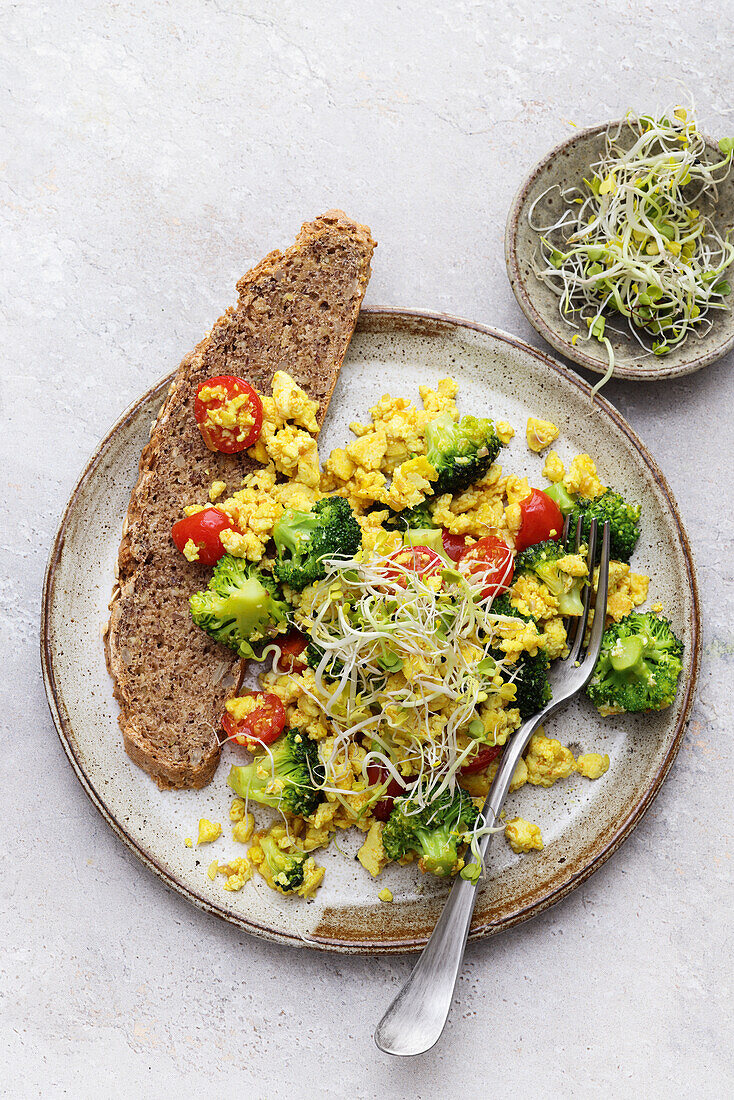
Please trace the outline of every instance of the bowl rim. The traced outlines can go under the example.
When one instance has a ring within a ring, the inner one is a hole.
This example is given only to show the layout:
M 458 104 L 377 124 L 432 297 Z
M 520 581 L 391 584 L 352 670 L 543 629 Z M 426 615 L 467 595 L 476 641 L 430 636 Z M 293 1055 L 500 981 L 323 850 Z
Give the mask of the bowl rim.
M 55 594 L 55 575 L 78 497 L 103 460 L 108 445 L 119 430 L 138 414 L 139 407 L 155 396 L 163 397 L 175 374 L 174 370 L 154 383 L 125 409 L 91 454 L 75 484 L 63 512 L 51 546 L 45 574 L 41 602 L 40 657 L 48 704 L 61 745 L 85 793 L 108 825 L 132 853 L 166 885 L 195 906 L 248 933 L 280 944 L 355 955 L 405 954 L 422 950 L 428 940 L 426 936 L 388 940 L 357 939 L 346 941 L 331 935 L 289 933 L 275 930 L 248 917 L 225 910 L 181 882 L 148 854 L 119 822 L 92 783 L 74 747 L 74 734 L 55 678 L 51 615 Z M 689 540 L 676 501 L 658 464 L 626 420 L 606 399 L 598 395 L 593 400 L 635 447 L 667 502 L 685 558 L 690 594 L 691 666 L 681 706 L 667 752 L 649 786 L 596 855 L 564 883 L 552 887 L 541 897 L 526 903 L 509 916 L 473 927 L 468 938 L 474 940 L 501 932 L 536 915 L 563 899 L 601 867 L 616 851 L 642 819 L 659 792 L 681 746 L 695 697 L 701 658 L 701 622 L 697 578 Z M 359 316 L 372 324 L 404 322 L 409 326 L 430 332 L 463 329 L 486 335 L 532 356 L 591 399 L 591 385 L 547 353 L 500 329 L 452 315 L 414 308 L 365 306 Z
M 555 146 L 535 164 L 514 195 L 507 217 L 504 245 L 506 267 L 510 284 L 516 299 L 526 318 L 537 332 L 557 351 L 570 360 L 597 374 L 605 374 L 608 366 L 603 360 L 592 356 L 571 343 L 571 334 L 567 340 L 550 326 L 541 312 L 536 308 L 533 294 L 521 273 L 517 253 L 517 235 L 520 220 L 525 214 L 529 193 L 539 176 L 553 160 L 568 148 L 597 137 L 605 131 L 628 122 L 626 117 L 579 129 Z M 641 381 L 660 381 L 692 373 L 720 359 L 734 347 L 734 323 L 731 335 L 715 347 L 700 355 L 687 358 L 676 366 L 666 366 L 664 357 L 650 357 L 655 363 L 637 365 L 615 364 L 612 377 Z M 700 132 L 707 146 L 718 151 L 718 145 L 708 134 Z

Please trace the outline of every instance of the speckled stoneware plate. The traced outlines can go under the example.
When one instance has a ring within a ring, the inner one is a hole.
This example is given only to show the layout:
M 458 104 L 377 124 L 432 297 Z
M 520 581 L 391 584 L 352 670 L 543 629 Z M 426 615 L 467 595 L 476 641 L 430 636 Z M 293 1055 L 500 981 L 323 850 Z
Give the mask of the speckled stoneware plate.
M 591 405 L 589 387 L 550 358 L 507 335 L 476 324 L 419 312 L 364 309 L 331 404 L 321 443 L 322 455 L 348 438 L 348 422 L 361 417 L 385 391 L 418 399 L 418 383 L 432 383 L 449 374 L 460 382 L 460 407 L 511 420 L 518 433 L 501 458 L 505 468 L 540 481 L 542 459 L 530 453 L 523 439 L 528 414 L 551 418 L 562 429 L 557 449 L 565 460 L 582 451 L 596 457 L 601 478 L 644 504 L 640 545 L 634 564 L 652 575 L 651 600 L 662 602 L 686 646 L 685 668 L 675 706 L 659 714 L 602 720 L 584 700 L 554 718 L 548 729 L 576 750 L 609 752 L 612 768 L 596 783 L 577 776 L 545 790 L 528 786 L 510 797 L 507 809 L 540 824 L 546 846 L 543 852 L 517 857 L 501 837 L 493 846 L 473 921 L 473 937 L 498 932 L 548 907 L 586 879 L 624 840 L 656 795 L 678 750 L 694 693 L 700 635 L 695 577 L 688 544 L 674 500 L 654 461 L 620 415 L 602 400 Z M 225 781 L 231 756 L 228 749 L 212 784 L 201 792 L 161 792 L 124 754 L 102 643 L 120 533 L 141 450 L 171 376 L 152 388 L 122 416 L 90 460 L 68 504 L 51 553 L 43 599 L 42 658 L 49 701 L 61 740 L 80 782 L 109 825 L 147 867 L 194 904 L 253 933 L 294 945 L 361 953 L 410 951 L 422 947 L 436 920 L 448 886 L 409 867 L 389 866 L 379 881 L 372 880 L 354 859 L 362 834 L 340 834 L 339 845 L 319 854 L 327 869 L 324 885 L 312 904 L 282 898 L 256 879 L 238 893 L 226 893 L 205 871 L 213 858 L 224 862 L 238 847 L 225 837 L 201 850 L 184 847 L 201 816 L 226 823 L 229 798 Z M 392 890 L 395 902 L 383 905 L 376 895 L 384 885 Z
M 539 234 L 529 226 L 528 214 L 534 202 L 547 191 L 535 211 L 534 223 L 554 224 L 564 210 L 560 191 L 577 185 L 603 153 L 606 131 L 621 124 L 612 121 L 579 131 L 554 149 L 537 164 L 519 190 L 510 208 L 505 235 L 505 258 L 510 281 L 515 297 L 530 323 L 552 346 L 571 360 L 597 373 L 605 373 L 609 365 L 604 349 L 590 341 L 572 345 L 571 340 L 576 331 L 559 316 L 557 296 L 536 277 L 532 262 L 538 251 Z M 647 355 L 632 336 L 605 330 L 614 350 L 615 360 L 614 376 L 640 380 L 661 380 L 694 372 L 722 357 L 734 346 L 734 309 L 711 312 L 713 324 L 709 332 L 700 336 L 691 335 L 683 346 L 663 357 Z M 734 224 L 734 173 L 719 186 L 719 198 L 715 207 L 700 206 L 709 214 L 722 232 Z M 706 138 L 711 163 L 721 159 L 721 154 L 713 140 Z M 624 126 L 619 140 L 624 147 L 626 130 L 632 146 L 631 129 Z M 610 313 L 610 320 L 621 330 L 624 326 L 624 321 Z

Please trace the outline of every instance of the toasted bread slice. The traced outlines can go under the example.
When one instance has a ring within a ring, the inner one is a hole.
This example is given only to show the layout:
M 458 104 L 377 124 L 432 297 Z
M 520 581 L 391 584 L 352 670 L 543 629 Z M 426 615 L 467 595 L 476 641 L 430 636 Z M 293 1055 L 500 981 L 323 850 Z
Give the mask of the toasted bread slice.
M 206 585 L 211 570 L 188 562 L 173 546 L 170 531 L 185 505 L 204 502 L 212 480 L 226 481 L 229 494 L 240 487 L 241 477 L 256 465 L 244 454 L 229 456 L 207 450 L 192 414 L 196 386 L 210 376 L 229 374 L 247 378 L 260 392 L 269 392 L 274 372 L 285 369 L 319 405 L 318 422 L 322 422 L 357 320 L 370 274 L 370 261 L 375 245 L 368 228 L 354 222 L 340 211 L 331 211 L 303 226 L 295 244 L 283 253 L 275 250 L 237 283 L 239 302 L 216 322 L 210 334 L 182 361 L 141 457 L 139 479 L 133 491 L 125 522 L 106 638 L 107 661 L 120 711 L 119 719 L 127 754 L 163 788 L 201 788 L 212 779 L 221 753 L 217 732 L 225 699 L 232 693 L 238 659 L 193 624 L 188 608 L 189 595 Z

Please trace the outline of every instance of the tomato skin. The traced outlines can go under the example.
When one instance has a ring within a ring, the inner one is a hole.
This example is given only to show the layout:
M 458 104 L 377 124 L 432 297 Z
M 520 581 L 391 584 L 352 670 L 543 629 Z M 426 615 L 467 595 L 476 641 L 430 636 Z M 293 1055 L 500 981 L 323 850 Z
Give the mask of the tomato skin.
M 256 442 L 261 433 L 263 418 L 263 406 L 259 395 L 247 381 L 234 376 L 216 376 L 201 383 L 197 389 L 194 405 L 194 415 L 207 448 L 211 450 L 229 454 L 241 452 Z M 247 398 L 246 406 L 253 422 L 247 434 L 241 439 L 237 439 L 238 431 L 207 423 L 209 411 L 219 409 L 229 400 L 244 394 Z M 199 396 L 202 390 L 213 387 L 222 387 L 227 395 L 224 399 L 218 398 L 205 402 Z
M 515 540 L 515 547 L 518 553 L 530 546 L 546 540 L 559 540 L 562 536 L 564 521 L 563 515 L 557 504 L 542 490 L 532 488 L 529 496 L 520 501 L 520 509 L 522 518 L 521 525 Z
M 463 552 L 466 548 L 466 536 L 453 534 L 446 529 L 442 529 L 442 539 L 445 552 L 448 557 L 455 562 L 459 560 Z
M 376 763 L 370 763 L 367 767 L 367 774 L 370 785 L 384 783 L 390 774 L 390 779 L 383 798 L 372 807 L 372 814 L 377 820 L 385 822 L 389 818 L 394 806 L 394 799 L 403 794 L 405 789 L 388 771 L 383 765 Z
M 501 754 L 503 750 L 503 746 L 483 746 L 471 760 L 463 765 L 460 770 L 460 775 L 468 775 L 477 773 L 484 770 L 489 764 Z
M 171 530 L 171 536 L 178 550 L 183 553 L 184 548 L 190 539 L 195 543 L 199 551 L 197 562 L 204 565 L 214 565 L 226 552 L 220 540 L 221 533 L 226 530 L 235 530 L 229 515 L 214 507 L 209 507 L 190 516 L 185 517 L 174 524 Z
M 386 579 L 398 582 L 404 587 L 407 583 L 405 570 L 413 571 L 422 577 L 430 576 L 440 572 L 446 567 L 446 563 L 438 553 L 423 545 L 403 547 L 388 556 L 387 561 L 392 561 L 403 568 L 394 568 L 389 565 L 385 566 L 384 573 Z
M 221 726 L 226 735 L 238 744 L 250 747 L 253 744 L 270 745 L 281 735 L 286 724 L 286 713 L 282 702 L 275 694 L 261 692 L 250 692 L 250 697 L 256 698 L 258 708 L 240 720 L 235 720 L 226 709 L 221 717 Z
M 307 666 L 307 662 L 300 656 L 304 653 L 309 641 L 308 637 L 293 629 L 285 637 L 278 641 L 281 652 L 278 662 L 279 670 L 287 672 L 296 672 L 303 671 Z
M 512 583 L 514 570 L 512 552 L 503 539 L 490 534 L 464 550 L 457 561 L 457 569 L 470 580 L 476 577 L 483 583 L 480 598 L 494 597 L 507 590 Z

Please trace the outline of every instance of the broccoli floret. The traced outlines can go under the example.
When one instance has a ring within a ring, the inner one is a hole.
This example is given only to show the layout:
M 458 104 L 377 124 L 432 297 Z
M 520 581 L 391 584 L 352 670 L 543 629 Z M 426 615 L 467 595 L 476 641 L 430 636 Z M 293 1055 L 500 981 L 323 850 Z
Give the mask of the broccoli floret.
M 562 542 L 548 540 L 532 545 L 520 553 L 515 559 L 515 574 L 535 574 L 558 600 L 559 613 L 563 615 L 577 616 L 583 614 L 583 605 L 580 594 L 586 582 L 586 577 L 572 577 L 558 568 L 557 562 L 568 554 Z
M 421 869 L 439 876 L 453 875 L 460 867 L 459 849 L 466 842 L 478 816 L 478 811 L 471 799 L 463 790 L 457 787 L 453 793 L 448 789 L 422 809 L 409 795 L 397 799 L 383 832 L 383 844 L 385 852 L 391 860 L 398 860 L 412 851 L 419 855 Z
M 573 510 L 576 504 L 576 497 L 569 494 L 560 481 L 545 488 L 543 492 L 554 501 L 559 508 L 564 517 L 570 514 Z
M 272 878 L 272 884 L 274 888 L 285 895 L 297 892 L 304 882 L 304 866 L 308 857 L 306 853 L 298 849 L 285 850 L 280 847 L 274 838 L 266 834 L 259 838 L 258 842 L 263 854 Z
M 252 643 L 262 639 L 269 633 L 275 633 L 286 625 L 289 609 L 273 578 L 242 559 L 224 555 L 217 563 L 206 589 L 195 593 L 190 598 L 190 610 L 194 622 L 216 640 L 237 651 L 243 658 L 254 657 Z
M 231 767 L 227 783 L 239 797 L 305 817 L 313 813 L 320 800 L 325 775 L 324 768 L 320 761 L 316 742 L 292 728 L 274 743 L 269 752 L 259 754 L 250 765 Z
M 524 651 L 512 667 L 513 673 L 512 681 L 516 687 L 516 698 L 510 705 L 517 708 L 523 721 L 538 713 L 550 700 L 552 696 L 551 686 L 547 675 L 550 664 L 547 652 L 540 648 L 535 656 Z
M 383 521 L 383 527 L 388 530 L 404 531 L 410 529 L 431 529 L 436 527 L 427 500 L 415 506 L 398 512 L 390 510 L 388 517 Z M 380 510 L 381 506 L 377 505 L 375 510 Z
M 547 674 L 551 663 L 545 650 L 539 649 L 535 657 L 524 651 L 511 667 L 512 675 L 509 679 L 516 686 L 516 697 L 514 702 L 509 705 L 518 709 L 523 720 L 527 719 L 540 711 L 552 697 L 551 687 Z M 508 593 L 504 593 L 494 599 L 491 606 L 491 612 L 498 615 L 516 617 L 529 622 L 536 621 L 512 606 Z M 502 661 L 507 662 L 507 657 L 501 650 L 491 649 L 490 653 L 498 662 Z
M 459 493 L 485 474 L 497 456 L 502 445 L 492 420 L 465 415 L 455 423 L 448 412 L 443 412 L 428 423 L 425 432 L 428 462 L 437 470 L 438 476 L 433 485 L 435 494 L 450 493 Z
M 529 622 L 534 621 L 531 616 L 525 615 L 512 605 L 509 594 L 506 592 L 495 597 L 492 602 L 491 607 L 491 613 L 508 617 L 516 617 Z
M 309 512 L 288 511 L 275 526 L 273 536 L 277 551 L 274 570 L 279 579 L 298 592 L 326 575 L 325 559 L 338 557 L 352 558 L 361 548 L 361 529 L 347 501 L 340 497 L 325 497 Z
M 641 506 L 627 503 L 619 493 L 612 489 L 607 489 L 594 500 L 578 500 L 570 516 L 569 532 L 574 534 L 579 517 L 582 522 L 582 538 L 588 542 L 592 518 L 597 518 L 599 529 L 606 520 L 610 520 L 610 555 L 613 560 L 629 562 L 640 534 L 639 525 Z M 599 563 L 601 552 L 601 539 L 598 538 L 595 559 Z
M 663 709 L 673 703 L 682 666 L 683 643 L 676 637 L 668 620 L 651 612 L 633 612 L 619 622 L 612 624 L 603 635 L 601 651 L 591 680 L 586 690 L 589 697 L 603 715 Z
M 314 670 L 318 669 L 321 661 L 324 656 L 324 649 L 315 642 L 310 641 L 306 648 L 304 655 L 308 666 Z M 330 662 L 327 662 L 323 673 L 327 678 L 336 679 L 340 677 L 343 670 L 343 663 L 334 657 Z

